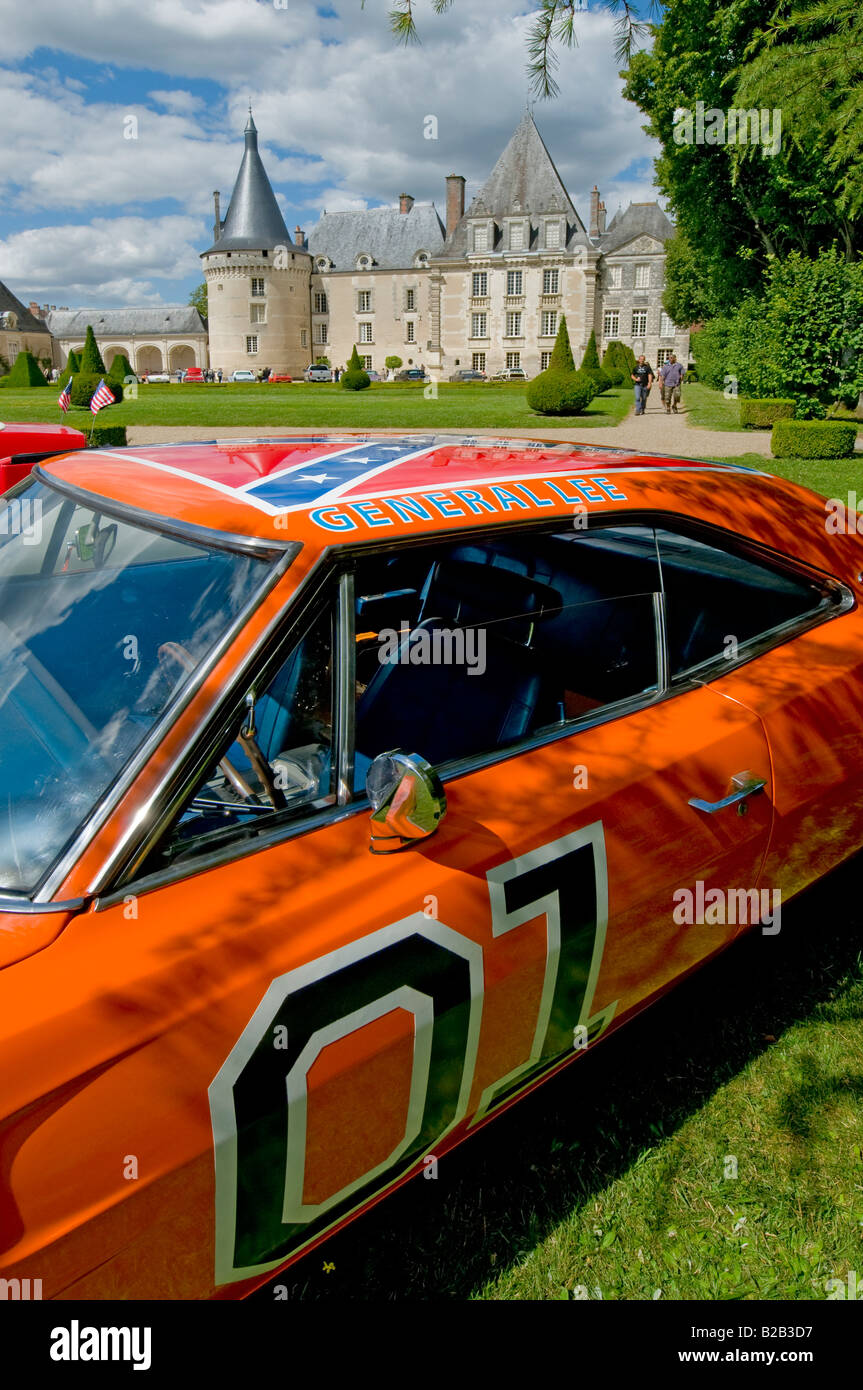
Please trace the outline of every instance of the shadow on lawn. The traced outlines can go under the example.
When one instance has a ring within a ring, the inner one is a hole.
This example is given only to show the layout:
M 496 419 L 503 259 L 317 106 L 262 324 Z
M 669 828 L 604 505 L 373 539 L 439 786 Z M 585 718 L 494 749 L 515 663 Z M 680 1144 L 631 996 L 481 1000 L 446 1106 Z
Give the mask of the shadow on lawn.
M 675 1129 L 797 1020 L 831 1014 L 830 1000 L 837 981 L 857 962 L 863 947 L 863 909 L 858 903 L 860 860 L 858 856 L 783 910 L 781 936 L 749 935 L 602 1044 L 439 1161 L 438 1180 L 416 1179 L 282 1274 L 252 1298 L 273 1300 L 273 1284 L 286 1287 L 289 1299 L 465 1299 L 538 1243 L 554 1226 L 631 1167 L 641 1152 Z M 798 1142 L 807 1136 L 811 1107 L 824 1101 L 824 1087 L 859 1087 L 859 1078 L 827 1079 L 816 1066 L 805 1096 L 795 1087 L 783 1101 L 779 1121 Z

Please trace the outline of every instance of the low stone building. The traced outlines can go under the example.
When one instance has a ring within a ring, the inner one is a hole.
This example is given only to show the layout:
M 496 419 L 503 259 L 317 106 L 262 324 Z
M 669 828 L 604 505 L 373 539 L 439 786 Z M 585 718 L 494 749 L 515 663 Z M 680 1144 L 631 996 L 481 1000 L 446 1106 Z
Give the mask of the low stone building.
M 49 310 L 45 322 L 56 343 L 55 361 L 58 366 L 64 366 L 71 350 L 80 351 L 84 345 L 87 327 L 92 326 L 105 366 L 109 369 L 115 355 L 124 354 L 138 375 L 157 372 L 173 372 L 193 366 L 204 367 L 208 365 L 207 329 L 197 310 L 190 306 L 156 306 L 144 308 L 110 309 Z
M 11 293 L 4 284 L 0 281 L 0 357 L 11 368 L 20 351 L 29 351 L 44 366 L 54 361 L 54 347 L 51 335 L 45 323 Z M 0 362 L 0 371 L 6 370 Z

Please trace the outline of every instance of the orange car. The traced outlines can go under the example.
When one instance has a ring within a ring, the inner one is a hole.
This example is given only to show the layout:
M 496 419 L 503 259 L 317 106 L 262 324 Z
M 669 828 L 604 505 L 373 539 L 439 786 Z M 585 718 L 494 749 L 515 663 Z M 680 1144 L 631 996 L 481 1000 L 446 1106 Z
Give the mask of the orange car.
M 831 533 L 820 498 L 788 482 L 735 467 L 563 444 L 433 437 L 316 437 L 91 451 L 46 462 L 9 497 L 0 548 L 2 837 L 0 841 L 0 1278 L 40 1282 L 45 1299 L 242 1297 L 638 1011 L 748 928 L 778 934 L 783 902 L 858 848 L 863 837 L 863 540 Z

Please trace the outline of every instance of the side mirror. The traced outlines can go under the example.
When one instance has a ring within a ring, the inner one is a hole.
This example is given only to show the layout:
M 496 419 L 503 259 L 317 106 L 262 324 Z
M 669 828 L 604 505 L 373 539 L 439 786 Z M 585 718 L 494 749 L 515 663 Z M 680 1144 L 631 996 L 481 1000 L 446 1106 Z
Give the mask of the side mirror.
M 446 796 L 439 778 L 431 765 L 419 755 L 395 750 L 377 756 L 370 766 L 366 779 L 366 790 L 373 809 L 370 819 L 370 852 L 379 854 L 392 853 L 407 847 L 415 841 L 427 838 L 434 833 L 446 813 Z

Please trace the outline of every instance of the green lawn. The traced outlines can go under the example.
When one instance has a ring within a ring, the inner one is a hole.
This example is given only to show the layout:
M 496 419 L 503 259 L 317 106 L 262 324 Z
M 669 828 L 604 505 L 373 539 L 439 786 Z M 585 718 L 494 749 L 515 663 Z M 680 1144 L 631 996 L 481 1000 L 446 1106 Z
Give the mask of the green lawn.
M 863 1104 L 863 915 L 859 906 L 859 864 L 852 863 L 783 910 L 780 935 L 746 937 L 661 1002 L 440 1161 L 437 1180 L 420 1177 L 273 1282 L 287 1286 L 289 1299 L 653 1299 L 721 1299 L 825 1299 L 827 1280 L 860 1268 L 863 1227 L 863 1158 L 860 1123 Z M 271 1301 L 271 1286 L 255 1297 Z
M 737 398 L 728 399 L 719 391 L 696 382 L 683 385 L 682 398 L 688 415 L 689 423 L 698 427 L 715 430 L 736 431 L 740 429 L 739 410 L 739 402 Z
M 863 501 L 863 454 L 847 459 L 820 459 L 774 458 L 753 454 L 745 454 L 721 460 L 727 463 L 736 463 L 759 470 L 773 473 L 809 488 L 825 497 L 846 498 L 849 491 L 854 491 Z
M 529 411 L 523 385 L 439 385 L 437 399 L 426 399 L 422 385 L 374 384 L 365 392 L 351 392 L 333 384 L 302 384 L 292 385 L 141 385 L 137 400 L 127 400 L 100 413 L 99 423 L 146 426 L 201 426 L 202 438 L 222 427 L 295 426 L 305 428 L 358 430 L 381 428 L 441 430 L 571 428 L 575 420 L 579 427 L 614 426 L 626 415 L 631 403 L 631 392 L 625 388 L 614 389 L 595 399 L 582 416 L 561 418 L 541 416 Z M 0 389 L 0 420 L 47 421 L 63 419 L 56 403 L 60 391 L 37 389 L 15 391 Z M 88 410 L 70 410 L 64 422 L 86 431 L 92 419 Z

